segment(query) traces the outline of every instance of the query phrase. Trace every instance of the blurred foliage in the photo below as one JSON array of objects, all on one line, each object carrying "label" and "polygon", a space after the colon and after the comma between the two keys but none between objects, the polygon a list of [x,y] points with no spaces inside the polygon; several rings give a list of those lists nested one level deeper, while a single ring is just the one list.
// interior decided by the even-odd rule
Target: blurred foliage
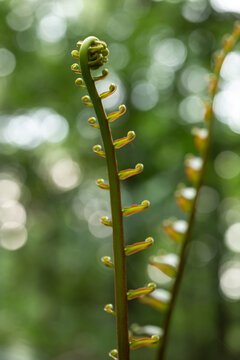
[{"label": "blurred foliage", "polygon": [[[192,126],[201,125],[202,117],[201,99],[205,96],[206,76],[210,69],[212,53],[219,47],[222,36],[231,31],[235,20],[239,18],[240,8],[237,1],[219,0],[208,1],[202,0],[118,0],[114,1],[100,0],[0,0],[0,244],[0,355],[2,360],[90,360],[107,358],[108,351],[116,346],[114,319],[103,311],[104,304],[114,302],[112,271],[101,266],[100,257],[112,253],[111,234],[98,223],[99,216],[110,214],[108,194],[95,187],[95,179],[106,176],[104,160],[97,158],[91,151],[92,146],[100,141],[98,132],[87,124],[88,115],[92,113],[84,108],[80,101],[83,91],[75,87],[70,67],[73,62],[70,53],[78,40],[93,34],[107,42],[110,50],[109,65],[110,75],[103,87],[113,80],[118,86],[118,92],[106,103],[109,109],[115,109],[124,102],[128,110],[126,115],[112,126],[115,137],[122,137],[132,128],[137,134],[136,141],[118,152],[119,169],[134,167],[139,161],[145,165],[144,173],[122,183],[124,207],[148,198],[152,205],[148,211],[125,219],[126,243],[144,240],[149,235],[156,240],[153,248],[128,258],[128,288],[137,288],[153,280],[169,286],[169,281],[156,275],[147,266],[149,256],[163,249],[176,252],[176,246],[162,233],[161,222],[168,216],[182,216],[175,203],[173,195],[178,183],[186,181],[183,168],[185,153],[196,153],[190,133]],[[240,168],[240,110],[238,102],[240,86],[240,53],[235,51],[229,59],[222,76],[220,94],[216,99],[215,108],[217,116],[214,141],[205,186],[202,191],[193,237],[194,241],[189,248],[189,259],[174,315],[167,359],[173,359],[240,359],[240,314],[239,310],[240,288],[239,224],[240,220],[239,178]],[[130,323],[160,325],[162,315],[134,300],[129,305]],[[154,349],[143,349],[132,352],[132,359],[154,359]]]}]

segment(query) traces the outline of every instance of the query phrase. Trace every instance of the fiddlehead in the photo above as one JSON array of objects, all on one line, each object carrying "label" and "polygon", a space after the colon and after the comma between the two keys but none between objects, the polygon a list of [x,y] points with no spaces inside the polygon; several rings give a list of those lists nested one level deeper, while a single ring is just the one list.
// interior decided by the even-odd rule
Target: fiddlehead
[{"label": "fiddlehead", "polygon": [[150,264],[175,280],[171,290],[165,297],[165,305],[162,301],[161,297],[156,298],[157,291],[164,291],[158,289],[148,297],[143,297],[141,301],[149,304],[161,311],[165,311],[165,314],[162,327],[163,331],[163,335],[161,341],[157,358],[159,360],[163,360],[165,357],[167,343],[172,315],[184,269],[186,261],[186,252],[187,246],[191,238],[191,233],[194,222],[197,203],[201,187],[203,182],[210,151],[214,117],[213,110],[213,102],[218,86],[222,64],[226,56],[233,48],[240,37],[240,24],[237,23],[231,35],[225,36],[223,40],[222,49],[214,55],[213,64],[213,73],[209,76],[208,93],[208,98],[204,105],[205,109],[204,119],[205,125],[203,128],[194,128],[192,132],[195,145],[200,154],[197,156],[191,154],[186,156],[185,161],[185,172],[187,177],[191,184],[190,186],[180,185],[175,194],[176,200],[181,210],[189,214],[188,222],[184,220],[170,219],[163,222],[163,229],[167,235],[181,246],[179,255],[175,264],[165,262],[158,259],[150,261]]},{"label": "fiddlehead", "polygon": [[81,100],[84,105],[94,108],[96,117],[90,117],[88,120],[89,125],[95,129],[100,129],[103,145],[94,145],[93,150],[98,156],[106,159],[108,174],[108,184],[101,178],[96,181],[96,185],[101,189],[110,191],[111,213],[111,219],[106,216],[102,216],[100,220],[102,224],[112,228],[114,261],[108,256],[104,256],[100,259],[105,266],[114,270],[115,286],[115,311],[112,304],[107,304],[104,309],[109,314],[116,316],[118,345],[118,349],[111,350],[109,355],[112,359],[125,360],[129,360],[129,349],[134,349],[143,346],[156,344],[160,339],[156,334],[149,337],[129,337],[128,330],[128,322],[127,301],[154,292],[156,285],[151,283],[144,287],[127,291],[125,257],[140,251],[146,249],[153,244],[153,239],[149,237],[145,241],[125,246],[124,242],[123,225],[123,217],[132,215],[147,209],[150,205],[149,201],[145,200],[140,204],[134,204],[131,206],[122,208],[121,203],[120,184],[120,180],[124,180],[143,171],[143,164],[137,164],[134,169],[129,169],[118,171],[115,151],[126,145],[135,139],[135,135],[134,131],[129,131],[126,136],[113,141],[109,124],[122,116],[126,111],[125,105],[120,105],[118,110],[107,115],[101,102],[106,98],[114,93],[117,87],[113,84],[108,85],[110,89],[98,95],[95,82],[103,79],[109,74],[105,68],[100,76],[93,76],[90,70],[96,70],[100,67],[107,61],[108,51],[106,43],[97,39],[96,37],[89,37],[83,41],[79,41],[77,45],[81,50],[72,50],[72,56],[80,61],[80,65],[74,64],[70,67],[75,74],[81,74],[83,78],[77,78],[75,84],[81,88],[87,88],[89,95],[82,96]]}]

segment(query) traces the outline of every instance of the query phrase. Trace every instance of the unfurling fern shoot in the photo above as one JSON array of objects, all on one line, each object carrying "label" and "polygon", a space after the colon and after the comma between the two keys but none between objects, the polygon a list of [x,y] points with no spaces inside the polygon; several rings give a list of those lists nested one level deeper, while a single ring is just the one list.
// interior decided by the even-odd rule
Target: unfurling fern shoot
[{"label": "unfurling fern shoot", "polygon": [[96,129],[100,129],[103,146],[99,145],[93,146],[93,150],[98,156],[106,159],[108,175],[108,184],[101,178],[96,181],[96,185],[101,189],[110,191],[111,215],[111,219],[105,216],[101,218],[102,225],[112,227],[114,262],[109,256],[105,256],[101,259],[104,265],[114,270],[115,288],[115,307],[111,304],[107,304],[104,309],[109,314],[116,316],[117,336],[118,348],[110,351],[109,355],[112,359],[125,360],[129,360],[129,349],[134,349],[142,346],[156,344],[159,340],[158,334],[151,337],[133,337],[128,335],[128,301],[151,293],[156,289],[155,284],[151,283],[144,287],[132,290],[127,290],[126,270],[126,256],[130,255],[147,248],[152,245],[154,239],[148,238],[144,241],[136,243],[132,245],[125,246],[124,240],[123,223],[123,217],[128,216],[147,209],[150,205],[149,201],[145,200],[140,204],[122,208],[121,201],[120,180],[124,180],[143,171],[143,165],[138,163],[134,169],[118,170],[115,150],[124,146],[134,140],[136,134],[130,130],[126,136],[115,140],[112,139],[110,124],[125,113],[126,109],[124,105],[119,105],[119,110],[108,114],[105,112],[102,101],[116,91],[116,84],[110,84],[108,90],[100,94],[96,90],[95,82],[104,79],[108,74],[108,70],[104,69],[101,75],[94,77],[90,71],[99,69],[106,62],[109,53],[106,43],[96,38],[91,36],[77,43],[79,50],[72,50],[72,56],[80,61],[80,65],[76,63],[72,65],[71,69],[75,74],[79,74],[83,77],[76,79],[75,84],[81,88],[86,88],[89,95],[82,96],[82,102],[87,106],[93,107],[96,117],[92,117],[88,119],[89,125]]}]

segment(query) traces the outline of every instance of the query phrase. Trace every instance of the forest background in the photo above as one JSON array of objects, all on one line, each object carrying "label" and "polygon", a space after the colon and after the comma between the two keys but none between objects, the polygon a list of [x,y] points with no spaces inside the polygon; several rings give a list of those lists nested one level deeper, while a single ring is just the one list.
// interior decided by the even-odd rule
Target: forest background
[{"label": "forest background", "polygon": [[[110,52],[108,67],[111,75],[101,86],[105,91],[109,82],[118,84],[118,91],[104,103],[109,111],[125,102],[128,113],[112,126],[115,137],[124,136],[128,130],[134,130],[137,136],[135,142],[118,152],[119,169],[133,167],[140,162],[145,166],[144,173],[123,183],[123,206],[147,199],[151,202],[150,210],[125,220],[125,230],[127,242],[143,241],[149,235],[156,240],[152,248],[131,258],[128,262],[128,288],[136,288],[152,280],[166,288],[170,280],[165,276],[160,276],[148,263],[149,256],[165,249],[176,251],[162,230],[162,220],[170,216],[181,216],[173,197],[178,184],[186,181],[183,165],[185,154],[195,152],[191,131],[192,127],[201,125],[203,117],[203,105],[212,53],[220,47],[222,35],[232,31],[233,23],[240,17],[240,2],[236,0],[121,0],[115,1],[101,0],[0,0],[0,275],[0,356],[2,360],[92,360],[102,358],[115,345],[114,320],[103,311],[104,304],[114,302],[112,271],[103,267],[100,257],[112,254],[111,231],[100,224],[99,217],[109,214],[109,196],[95,186],[95,180],[106,176],[105,161],[95,157],[90,148],[100,140],[98,132],[87,124],[87,119],[92,113],[84,108],[80,100],[85,92],[75,87],[70,65],[74,62],[70,54],[77,41],[92,34],[107,42]],[[168,359],[203,360],[234,360],[240,357],[240,247],[239,243],[240,223],[240,102],[240,52],[238,47],[226,59],[221,74],[220,88],[214,103],[216,118],[213,144],[205,183],[201,193],[193,235],[194,240],[189,247],[188,262],[173,319],[169,345]],[[160,325],[161,316],[145,305],[134,302],[129,305],[130,323]],[[154,354],[150,348],[134,351],[132,359],[152,359]]]}]

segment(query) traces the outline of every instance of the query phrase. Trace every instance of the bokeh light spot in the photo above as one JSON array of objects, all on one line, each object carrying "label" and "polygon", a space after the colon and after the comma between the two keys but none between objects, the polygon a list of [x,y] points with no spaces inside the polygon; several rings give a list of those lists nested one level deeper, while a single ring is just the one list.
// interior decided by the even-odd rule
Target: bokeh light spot
[{"label": "bokeh light spot", "polygon": [[67,135],[68,133],[68,124],[65,118],[60,115],[56,113],[49,113],[45,114],[45,116],[41,117],[41,111],[38,115],[38,113],[34,114],[40,119],[42,118],[41,127],[40,131],[43,139],[46,140],[51,143],[54,143],[62,141]]},{"label": "bokeh light spot", "polygon": [[240,106],[239,99],[238,95],[240,91],[240,77],[235,79],[224,84],[221,91],[217,94],[215,98],[213,107],[218,119],[222,122],[228,125],[231,129],[233,131],[239,134],[240,132]]},{"label": "bokeh light spot", "polygon": [[235,252],[240,252],[240,222],[239,222],[230,226],[227,230],[225,234],[225,243],[227,247],[231,250]]},{"label": "bokeh light spot", "polygon": [[182,41],[179,40],[174,38],[169,38],[171,39],[165,39],[159,42],[155,47],[154,56],[156,61],[160,64],[165,66],[170,67],[176,70],[180,68],[183,64],[185,60],[187,55],[187,51],[185,46]]},{"label": "bokeh light spot", "polygon": [[148,82],[142,82],[136,83],[133,88],[131,95],[131,100],[134,106],[138,109],[142,111],[147,111],[155,107],[158,101],[158,95],[157,88],[152,84]]},{"label": "bokeh light spot", "polygon": [[76,0],[55,0],[52,4],[52,12],[58,16],[60,17],[73,18],[78,18],[84,7],[84,4],[82,0],[74,1]]},{"label": "bokeh light spot", "polygon": [[181,85],[182,85],[184,89],[191,93],[198,93],[204,90],[205,90],[207,82],[206,79],[207,74],[208,74],[207,70],[197,65],[192,65],[184,69],[184,70],[181,75]]},{"label": "bokeh light spot", "polygon": [[223,12],[233,12],[240,13],[240,2],[237,0],[210,0],[210,2],[212,6],[216,11]]},{"label": "bokeh light spot", "polygon": [[31,7],[26,4],[21,4],[19,5],[15,5],[12,10],[8,14],[6,18],[7,23],[13,30],[18,31],[22,31],[26,30],[32,25],[33,19],[31,9]]},{"label": "bokeh light spot", "polygon": [[240,53],[238,52],[230,52],[226,57],[222,66],[221,71],[221,76],[224,80],[229,81],[237,79],[235,78],[240,78]]},{"label": "bokeh light spot", "polygon": [[216,173],[221,177],[225,179],[231,179],[238,175],[240,171],[240,157],[235,153],[231,151],[224,151],[219,154],[215,160],[214,166],[215,166]]},{"label": "bokeh light spot", "polygon": [[73,189],[74,188],[80,183],[81,177],[81,172],[78,164],[75,162],[69,157],[65,157],[61,158],[53,164],[50,170],[51,177],[54,183],[59,189],[64,191]]},{"label": "bokeh light spot", "polygon": [[0,203],[2,203],[9,200],[17,200],[20,198],[21,192],[20,185],[13,179],[6,174],[6,176],[3,172],[0,177]]},{"label": "bokeh light spot", "polygon": [[148,68],[147,75],[148,79],[152,84],[156,85],[157,89],[160,91],[162,90],[164,94],[168,88],[172,85],[174,81],[175,73],[173,69],[169,67],[165,66],[161,66],[158,62],[154,61],[152,65]]},{"label": "bokeh light spot", "polygon": [[88,218],[88,226],[89,230],[93,236],[94,235],[97,238],[104,238],[110,236],[112,233],[112,229],[113,228],[104,226],[100,221],[100,219],[103,215],[103,211],[99,210],[98,211],[94,211]]},{"label": "bokeh light spot", "polygon": [[240,132],[240,105],[238,96],[240,89],[240,73],[239,69],[240,61],[240,56],[239,52],[232,52],[227,55],[222,67],[221,75],[224,80],[221,85],[221,90],[217,94],[214,101],[214,111],[216,114],[218,120],[228,125],[231,129],[233,131],[239,134]]},{"label": "bokeh light spot", "polygon": [[238,261],[229,261],[222,265],[222,266],[220,270],[220,287],[223,293],[228,299],[233,300],[239,300],[240,298],[240,262]]},{"label": "bokeh light spot", "polygon": [[226,223],[229,227],[230,226],[238,222],[240,222],[240,202],[238,199],[230,197],[231,198],[225,198],[221,203],[219,207],[219,209],[221,213],[221,217],[222,221]]},{"label": "bokeh light spot", "polygon": [[189,123],[194,123],[202,121],[204,112],[204,109],[203,104],[200,98],[196,96],[189,96],[182,100],[182,101],[179,106],[179,113],[183,121]]},{"label": "bokeh light spot", "polygon": [[26,222],[26,212],[24,208],[19,202],[13,200],[9,200],[1,204],[0,209],[0,223],[13,222],[20,224],[25,224]]},{"label": "bokeh light spot", "polygon": [[50,43],[54,43],[60,41],[64,36],[66,32],[67,27],[65,19],[62,18],[54,15],[45,15],[41,20],[38,26],[38,34],[39,38],[45,41]]},{"label": "bokeh light spot", "polygon": [[0,48],[0,77],[3,77],[9,75],[14,71],[16,64],[16,60],[14,54],[7,49],[5,48]]},{"label": "bokeh light spot", "polygon": [[197,0],[188,0],[183,6],[182,11],[183,17],[189,21],[195,23],[199,23],[207,19],[210,13],[210,12],[207,1],[205,0],[195,1]]},{"label": "bokeh light spot", "polygon": [[3,134],[6,142],[19,147],[27,149],[31,149],[36,147],[45,141],[53,143],[60,142],[67,136],[69,128],[66,119],[57,113],[53,110],[48,108],[40,108],[29,111],[24,114],[20,115],[10,116],[3,130]]},{"label": "bokeh light spot", "polygon": [[16,222],[5,222],[0,229],[0,243],[2,247],[8,250],[16,250],[20,248],[26,243],[27,237],[27,231],[24,225],[20,224]]}]

